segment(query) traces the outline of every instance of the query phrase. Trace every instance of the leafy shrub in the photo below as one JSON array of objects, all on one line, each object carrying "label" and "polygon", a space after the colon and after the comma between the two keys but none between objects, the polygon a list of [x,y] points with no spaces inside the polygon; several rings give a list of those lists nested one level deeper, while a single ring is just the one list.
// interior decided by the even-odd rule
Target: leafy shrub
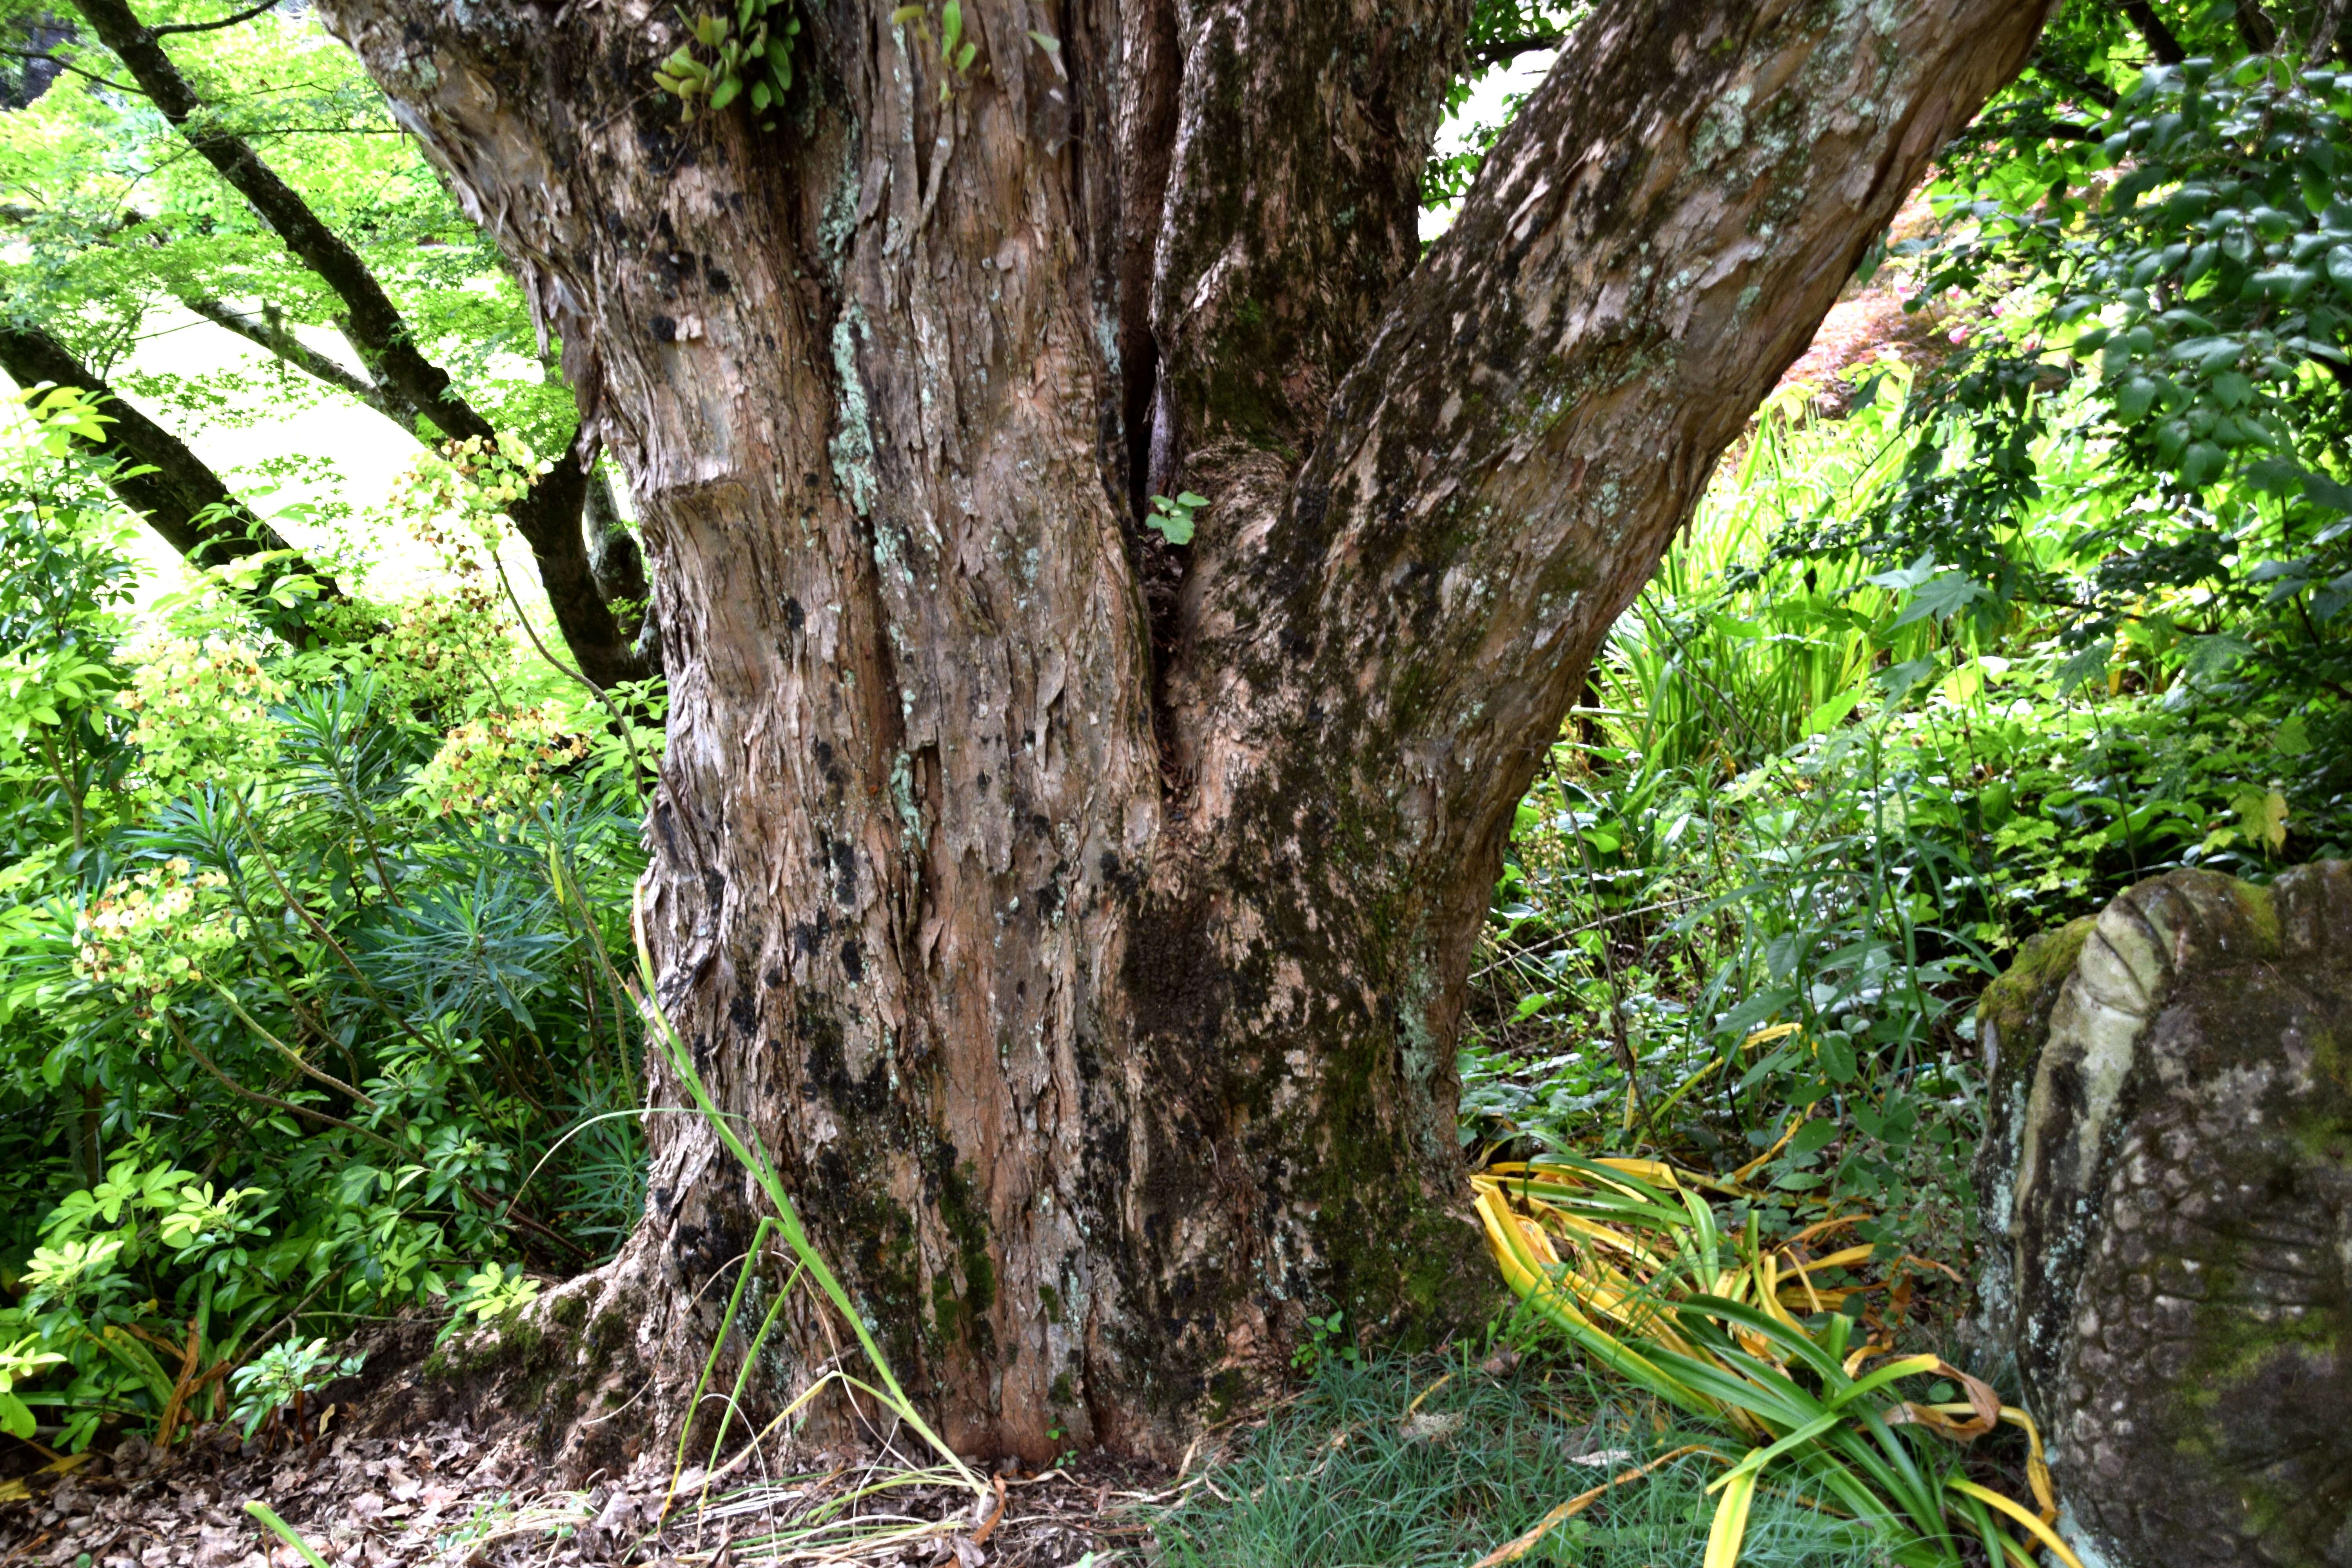
[{"label": "leafy shrub", "polygon": [[[389,633],[296,651],[266,641],[234,593],[207,583],[165,600],[135,628],[105,477],[41,434],[89,411],[57,399],[33,407],[36,437],[0,463],[0,576],[12,589],[0,619],[26,723],[0,745],[0,809],[9,826],[0,927],[0,1341],[9,1351],[6,1415],[28,1410],[52,1445],[79,1449],[107,1426],[142,1426],[166,1442],[195,1418],[232,1417],[247,1432],[335,1372],[325,1343],[369,1316],[454,1299],[467,1311],[528,1299],[535,1271],[574,1269],[625,1236],[644,1199],[642,1147],[628,1110],[639,1103],[642,1043],[634,1013],[594,960],[643,862],[635,831],[658,692],[613,706],[527,653],[489,584],[499,505],[535,476],[507,451],[459,453],[404,498],[461,569],[454,594],[404,605],[344,605],[325,619]],[[56,643],[73,648],[74,666],[37,657]]]},{"label": "leafy shrub", "polygon": [[304,1343],[299,1336],[270,1347],[229,1375],[234,1399],[228,1419],[240,1425],[243,1436],[250,1440],[263,1424],[292,1406],[299,1422],[302,1402],[334,1381],[356,1374],[363,1366],[363,1355],[334,1356],[323,1337]]},{"label": "leafy shrub", "polygon": [[[2342,383],[2352,358],[2352,74],[2238,51],[2135,71],[2105,59],[2089,65],[2070,102],[2041,100],[2039,114],[1990,121],[1938,193],[1939,231],[1895,248],[1919,257],[1925,294],[1959,293],[1975,301],[1983,331],[1908,414],[1904,475],[1846,526],[1802,525],[1783,547],[1806,555],[1857,550],[1885,564],[1931,548],[1984,586],[1995,605],[2028,605],[2064,638],[2075,679],[2106,673],[2118,637],[2136,643],[2161,668],[2211,675],[2252,655],[2265,684],[2344,695],[2352,679],[2345,634],[2352,607],[2352,409]],[[2058,472],[2034,456],[2056,440],[2097,458]]]}]

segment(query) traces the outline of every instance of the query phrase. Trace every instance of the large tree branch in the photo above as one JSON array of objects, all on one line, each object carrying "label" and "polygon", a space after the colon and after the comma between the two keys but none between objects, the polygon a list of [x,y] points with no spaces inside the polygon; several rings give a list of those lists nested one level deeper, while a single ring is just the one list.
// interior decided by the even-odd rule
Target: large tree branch
[{"label": "large tree branch", "polygon": [[2148,47],[2156,61],[2167,65],[2178,65],[2187,58],[2186,48],[2148,0],[2122,0],[2122,9]]},{"label": "large tree branch", "polygon": [[[453,438],[492,439],[494,426],[456,391],[446,372],[420,352],[399,310],[357,252],[313,212],[306,201],[262,161],[247,141],[211,121],[199,96],[158,41],[160,30],[142,26],[125,0],[75,0],[77,9],[100,41],[115,53],[159,110],[345,305],[345,330],[377,382]],[[646,668],[594,585],[580,524],[585,475],[576,454],[569,455],[511,510],[519,531],[530,546],[559,627],[584,673],[602,685],[642,676]]]},{"label": "large tree branch", "polygon": [[283,0],[261,0],[258,4],[208,22],[160,25],[150,27],[148,31],[151,37],[159,37],[210,32],[234,27],[277,8]]},{"label": "large tree branch", "polygon": [[0,324],[0,366],[22,387],[48,383],[79,389],[104,405],[111,422],[92,447],[110,463],[106,480],[118,497],[193,565],[205,570],[268,552],[285,552],[266,570],[255,603],[271,628],[299,647],[315,637],[300,610],[286,610],[268,595],[267,588],[280,578],[299,574],[315,578],[327,598],[342,597],[331,574],[308,561],[267,522],[256,516],[183,441],[134,408],[52,336],[35,328]]},{"label": "large tree branch", "polygon": [[1206,826],[1282,787],[1258,760],[1274,754],[1353,759],[1368,798],[1400,791],[1395,854],[1482,868],[1601,638],[1695,504],[1718,455],[1809,340],[1872,237],[1882,230],[1937,147],[2023,66],[2047,5],[1978,0],[1862,15],[1830,2],[1669,8],[1622,0],[1589,19],[1487,161],[1460,216],[1399,297],[1370,354],[1339,388],[1325,434],[1279,512],[1245,526],[1202,584],[1176,725]]}]

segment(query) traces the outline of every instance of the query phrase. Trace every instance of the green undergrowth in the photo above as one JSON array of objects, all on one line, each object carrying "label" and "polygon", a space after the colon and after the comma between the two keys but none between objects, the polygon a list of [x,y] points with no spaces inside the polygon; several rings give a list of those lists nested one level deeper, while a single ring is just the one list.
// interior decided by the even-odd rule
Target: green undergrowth
[{"label": "green undergrowth", "polygon": [[[23,426],[0,435],[0,1431],[68,1454],[139,1433],[163,1446],[218,1419],[251,1435],[355,1368],[328,1346],[371,1321],[414,1310],[495,1318],[618,1247],[643,1206],[642,1046],[635,1008],[593,959],[620,937],[628,889],[645,862],[637,839],[654,692],[627,716],[537,658],[488,552],[498,537],[485,478],[516,493],[531,480],[507,442],[495,475],[478,452],[423,461],[381,521],[411,526],[451,563],[454,590],[397,601],[293,595],[319,634],[297,648],[262,630],[252,594],[221,572],[133,615],[133,570],[104,466],[68,437],[105,416],[66,393],[26,394]],[[341,581],[364,590],[363,561],[339,561]]]},{"label": "green undergrowth", "polygon": [[[2352,718],[2333,690],[2283,682],[2259,659],[2210,663],[2192,642],[2133,624],[2088,666],[2055,607],[2000,595],[1931,555],[1886,570],[1849,548],[1797,548],[1877,505],[1899,468],[1912,377],[1897,362],[1850,372],[1874,397],[1844,419],[1818,417],[1801,388],[1776,401],[1717,478],[1689,534],[1614,629],[1584,698],[1520,807],[1473,985],[1462,1065],[1464,1142],[1476,1159],[1550,1151],[1661,1152],[1724,1172],[1770,1152],[1757,1179],[1783,1193],[1836,1194],[1895,1215],[1869,1234],[1965,1265],[1978,1115],[1974,998],[2032,934],[2095,910],[2133,882],[2189,865],[2262,881],[2290,864],[2352,852]],[[2084,531],[2082,494],[2103,481],[2096,447],[2052,435],[2032,450],[2044,500],[2018,524],[2010,547],[2050,578],[2098,565],[2104,536]]]},{"label": "green undergrowth", "polygon": [[[1377,1568],[1467,1563],[1519,1537],[1557,1506],[1694,1443],[1723,1448],[1726,1440],[1572,1362],[1531,1356],[1507,1373],[1482,1372],[1477,1355],[1461,1349],[1444,1358],[1325,1361],[1297,1397],[1238,1438],[1179,1506],[1154,1522],[1160,1563],[1171,1568]],[[1724,1471],[1721,1464],[1691,1453],[1612,1489],[1534,1544],[1519,1561],[1593,1568],[1700,1568],[1716,1501],[1705,1489]],[[1759,1497],[1740,1561],[1750,1568],[1856,1568],[1877,1560],[1849,1523],[1783,1496]]]}]

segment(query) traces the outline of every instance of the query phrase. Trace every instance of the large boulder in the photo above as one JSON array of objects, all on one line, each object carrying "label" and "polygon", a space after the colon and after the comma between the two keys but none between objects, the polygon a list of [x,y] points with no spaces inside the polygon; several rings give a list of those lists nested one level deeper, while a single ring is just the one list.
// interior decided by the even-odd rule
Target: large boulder
[{"label": "large boulder", "polygon": [[1978,1012],[1990,1074],[1988,1138],[1978,1170],[1986,1223],[1985,1322],[2014,1352],[2031,1405],[2047,1427],[2072,1531],[2092,1568],[2352,1567],[2352,865],[2335,861],[2293,869],[2264,889],[2206,872],[2181,871],[2134,887],[2096,917],[2031,943],[2011,973],[1990,989]]}]

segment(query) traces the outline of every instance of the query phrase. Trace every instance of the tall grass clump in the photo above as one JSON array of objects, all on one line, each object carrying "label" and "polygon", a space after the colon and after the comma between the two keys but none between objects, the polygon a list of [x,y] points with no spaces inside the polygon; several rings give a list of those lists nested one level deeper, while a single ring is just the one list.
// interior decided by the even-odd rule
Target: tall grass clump
[{"label": "tall grass clump", "polygon": [[[1483,1371],[1474,1352],[1457,1350],[1443,1361],[1325,1362],[1297,1397],[1244,1436],[1152,1529],[1161,1562],[1181,1568],[1454,1568],[1507,1551],[1566,1503],[1600,1492],[1505,1561],[1605,1568],[1703,1568],[1715,1503],[1706,1489],[1722,1473],[1722,1437],[1642,1391],[1574,1366],[1531,1358],[1512,1371]],[[1749,1517],[1742,1562],[1755,1568],[1863,1568],[1880,1560],[1869,1532],[1832,1511],[1779,1492],[1759,1500]]]}]

